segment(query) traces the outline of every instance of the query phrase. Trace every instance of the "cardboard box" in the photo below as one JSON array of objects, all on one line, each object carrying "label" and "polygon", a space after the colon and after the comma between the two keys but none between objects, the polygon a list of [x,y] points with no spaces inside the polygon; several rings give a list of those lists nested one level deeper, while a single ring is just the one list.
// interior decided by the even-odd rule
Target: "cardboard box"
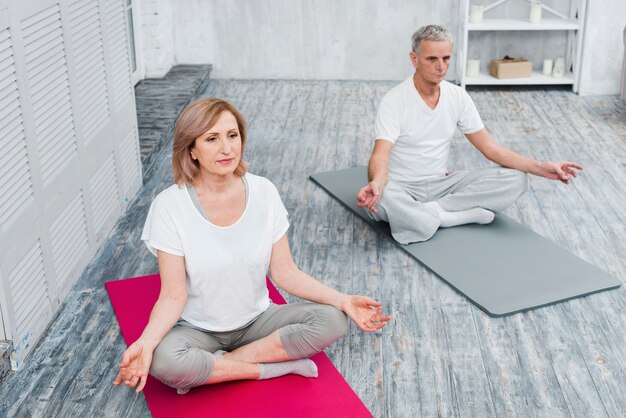
[{"label": "cardboard box", "polygon": [[532,73],[532,62],[522,58],[512,58],[505,55],[504,59],[494,59],[490,62],[489,71],[490,75],[499,79],[514,78],[530,77]]}]

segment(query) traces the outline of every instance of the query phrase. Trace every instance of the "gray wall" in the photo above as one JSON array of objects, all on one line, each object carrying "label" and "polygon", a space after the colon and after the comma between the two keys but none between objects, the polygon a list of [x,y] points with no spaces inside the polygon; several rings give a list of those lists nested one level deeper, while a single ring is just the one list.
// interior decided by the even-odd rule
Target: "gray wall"
[{"label": "gray wall", "polygon": [[430,23],[437,23],[448,27],[456,38],[459,34],[459,0],[428,1],[396,0],[370,0],[348,1],[322,0],[309,1],[277,0],[250,1],[242,0],[180,0],[174,10],[176,61],[183,63],[211,63],[215,66],[213,76],[217,78],[358,79],[402,79],[411,73],[412,69],[408,56],[410,49],[410,36],[417,27]]},{"label": "gray wall", "polygon": [[[448,27],[460,46],[462,31],[461,0],[309,0],[228,0],[140,0],[144,18],[142,29],[151,38],[160,40],[143,46],[147,76],[161,76],[173,63],[209,63],[214,65],[213,78],[278,79],[351,79],[400,80],[412,73],[408,56],[411,33],[419,26],[430,23],[437,23]],[[588,0],[589,5],[580,87],[581,94],[618,94],[622,60],[615,58],[623,55],[622,31],[626,23],[626,0]],[[469,56],[493,57],[505,54],[521,55],[531,59],[538,70],[544,58],[564,56],[566,37],[564,32],[521,32],[499,33],[487,32],[470,34]],[[509,0],[509,2],[489,12],[485,17],[514,16],[526,17],[528,6],[526,0]],[[566,14],[570,8],[570,0],[542,0],[545,4]],[[447,79],[458,81],[460,70],[457,66],[460,51],[458,47]],[[496,0],[484,0],[485,5]],[[543,17],[551,17],[546,10]]]},{"label": "gray wall", "polygon": [[579,93],[583,95],[606,94],[618,94],[620,89],[621,70],[624,51],[623,31],[626,26],[626,0],[588,0],[588,6],[586,28],[583,50],[583,60]]}]

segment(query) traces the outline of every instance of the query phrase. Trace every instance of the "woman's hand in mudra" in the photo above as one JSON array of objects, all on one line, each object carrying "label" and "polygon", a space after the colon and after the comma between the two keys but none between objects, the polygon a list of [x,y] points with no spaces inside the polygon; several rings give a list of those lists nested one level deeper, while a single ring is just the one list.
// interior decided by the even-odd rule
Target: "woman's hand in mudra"
[{"label": "woman's hand in mudra", "polygon": [[117,377],[113,382],[116,386],[122,383],[131,388],[136,387],[136,393],[139,393],[145,386],[152,359],[152,354],[153,350],[144,345],[141,340],[136,340],[124,353]]},{"label": "woman's hand in mudra", "polygon": [[343,310],[351,319],[355,323],[365,332],[374,332],[385,326],[392,316],[382,316],[382,304],[366,296],[350,295],[347,298],[343,305]]}]

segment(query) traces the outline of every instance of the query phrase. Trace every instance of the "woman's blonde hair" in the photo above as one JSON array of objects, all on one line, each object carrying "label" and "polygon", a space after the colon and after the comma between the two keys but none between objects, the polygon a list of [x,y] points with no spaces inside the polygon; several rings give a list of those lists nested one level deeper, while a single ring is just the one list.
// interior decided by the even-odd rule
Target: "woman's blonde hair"
[{"label": "woman's blonde hair", "polygon": [[199,162],[191,158],[191,150],[195,143],[196,138],[207,132],[217,121],[222,112],[228,111],[236,118],[241,139],[241,157],[239,163],[234,172],[237,176],[243,176],[247,170],[247,165],[243,159],[243,153],[245,148],[247,127],[245,120],[239,111],[231,104],[223,99],[215,98],[206,98],[190,103],[181,113],[176,121],[174,132],[172,163],[173,176],[176,184],[191,184],[195,176],[199,171]]}]

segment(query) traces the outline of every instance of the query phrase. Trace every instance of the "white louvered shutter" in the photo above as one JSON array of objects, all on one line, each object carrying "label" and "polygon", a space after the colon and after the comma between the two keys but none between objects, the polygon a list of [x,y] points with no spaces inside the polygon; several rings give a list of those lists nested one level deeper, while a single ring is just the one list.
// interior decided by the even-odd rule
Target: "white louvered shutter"
[{"label": "white louvered shutter", "polygon": [[112,95],[115,106],[122,107],[126,101],[130,99],[132,93],[131,80],[130,64],[128,46],[127,28],[125,18],[125,12],[124,1],[112,0],[106,0],[104,7],[104,19],[109,30],[109,39],[111,67],[110,74]]},{"label": "white louvered shutter", "polygon": [[124,0],[27,0],[0,0],[0,7],[8,2],[8,9],[0,9],[0,313],[2,337],[12,339],[14,344],[13,365],[18,368],[38,340],[64,299],[142,184],[133,89],[131,80],[124,8]]},{"label": "white louvered shutter", "polygon": [[76,264],[76,260],[79,260],[89,248],[88,238],[85,217],[84,200],[81,192],[77,196],[68,203],[63,211],[54,220],[49,228],[52,247],[52,252],[57,280],[57,285],[64,291],[69,291],[66,281],[77,276],[74,269],[84,267]]},{"label": "white louvered shutter", "polygon": [[125,183],[131,183],[136,180],[138,171],[140,173],[140,163],[139,147],[136,146],[138,139],[136,132],[129,132],[127,136],[122,143],[121,147],[122,163],[122,178]]},{"label": "white louvered shutter", "polygon": [[116,169],[115,165],[114,154],[110,153],[109,158],[107,158],[96,173],[94,174],[89,183],[89,189],[93,210],[94,217],[93,221],[96,235],[96,241],[101,241],[104,237],[104,233],[103,228],[109,223],[109,219],[114,216],[119,216],[120,208],[119,189],[116,178]]},{"label": "white louvered shutter", "polygon": [[15,63],[10,33],[8,29],[0,30],[0,169],[0,223],[2,230],[6,229],[20,213],[23,207],[32,204],[34,200],[32,182],[27,152],[26,139],[24,131],[22,109],[20,105]]},{"label": "white louvered shutter", "polygon": [[[0,232],[4,265],[6,269],[2,275],[3,281],[0,285],[0,305],[4,322],[2,338],[15,339],[15,329],[34,328],[28,326],[29,320],[35,318],[33,322],[45,324],[52,309],[43,272],[43,262],[39,241],[29,246],[16,264],[8,256],[7,250],[13,245],[13,236],[12,229],[23,213],[25,208],[34,204],[34,194],[19,94],[12,37],[7,27],[0,30],[0,189]],[[31,286],[38,289],[37,298],[31,298]],[[30,344],[28,336],[20,342],[24,345]],[[7,325],[8,319],[12,322]]]},{"label": "white louvered shutter", "polygon": [[[13,328],[18,332],[13,336],[15,353],[28,352],[35,345],[39,336],[53,316],[53,304],[50,296],[44,268],[41,243],[38,239],[26,252],[9,274],[9,294],[12,300],[13,314]],[[15,356],[15,367],[19,368],[22,356]]]},{"label": "white louvered shutter", "polygon": [[21,21],[28,84],[31,100],[38,152],[38,158],[44,183],[46,185],[53,181],[56,174],[77,155],[76,139],[75,137],[65,50],[59,5],[55,5]]},{"label": "white louvered shutter", "polygon": [[[97,1],[89,0],[80,0],[69,4],[69,14],[72,48],[77,78],[77,89],[79,100],[80,117],[79,122],[84,133],[91,132],[98,132],[110,119],[107,93],[102,34],[99,16],[99,6]],[[93,139],[94,135],[85,135],[87,141]]]}]

